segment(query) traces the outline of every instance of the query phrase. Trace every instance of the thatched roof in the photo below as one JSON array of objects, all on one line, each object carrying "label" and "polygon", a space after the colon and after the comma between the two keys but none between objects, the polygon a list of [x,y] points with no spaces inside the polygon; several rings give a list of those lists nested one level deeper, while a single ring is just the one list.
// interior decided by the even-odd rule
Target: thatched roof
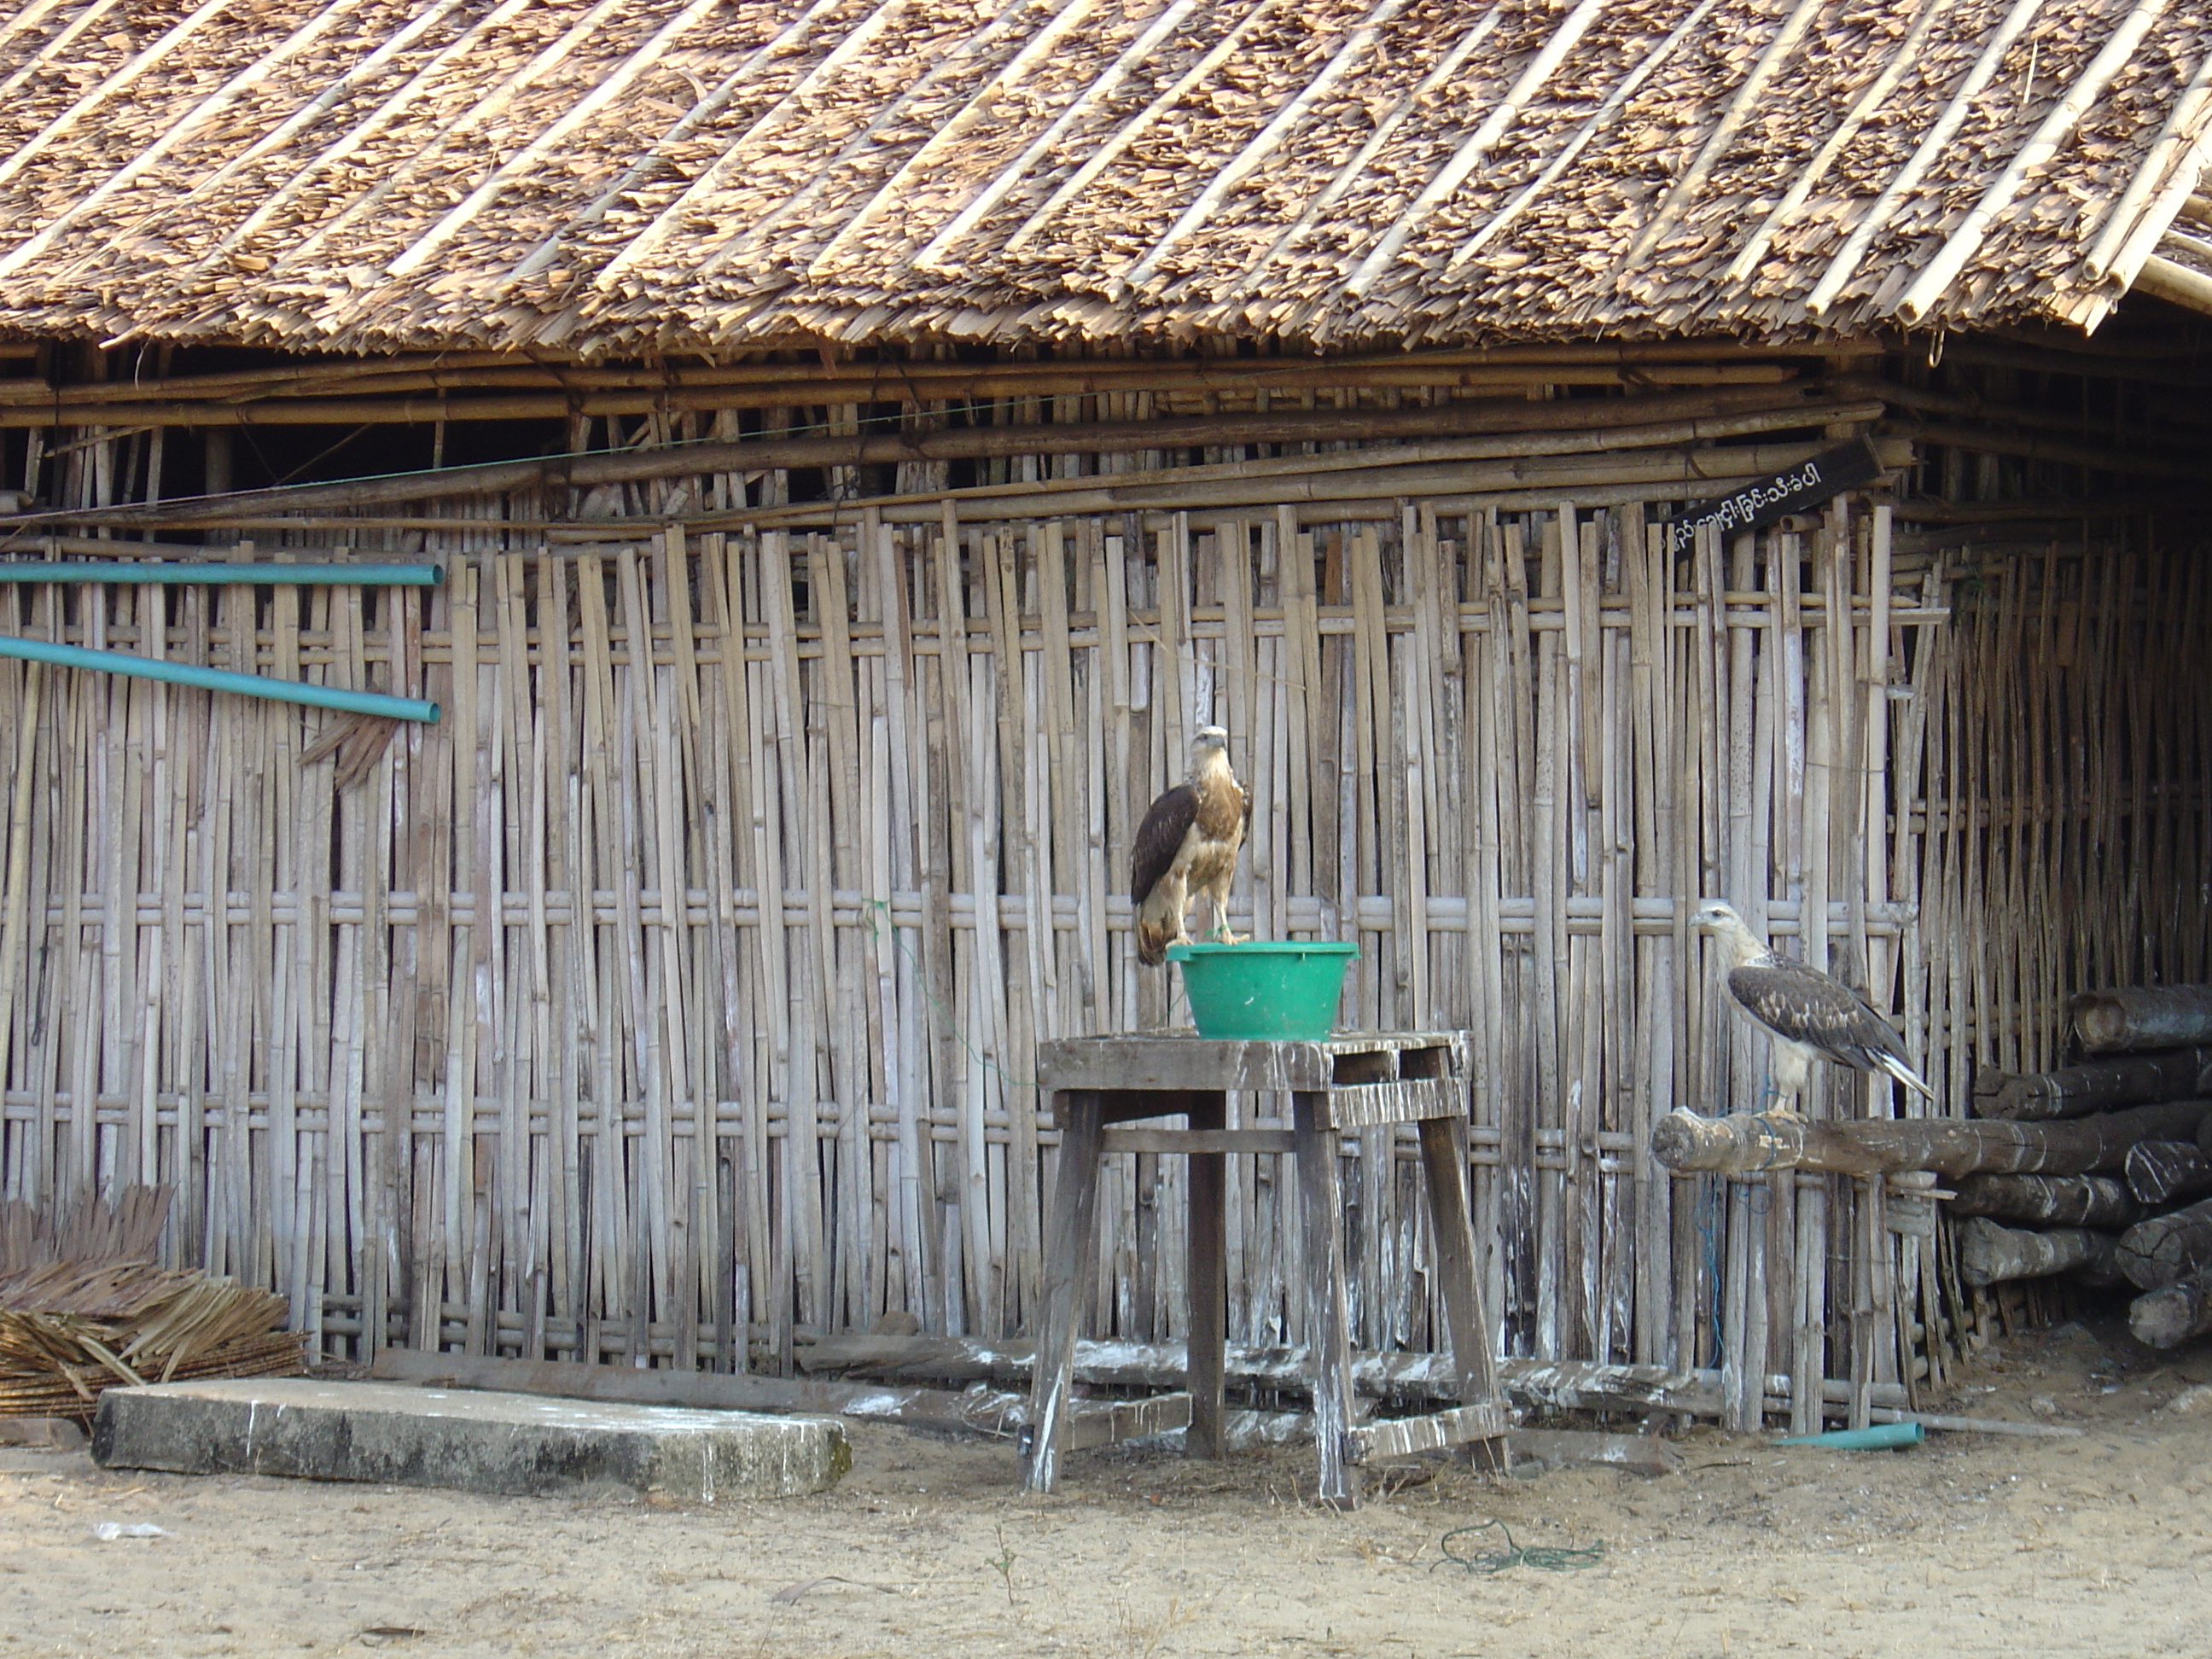
[{"label": "thatched roof", "polygon": [[2142,267],[2205,159],[2212,12],[2197,0],[21,0],[0,29],[0,327],[356,349],[483,345],[594,352],[953,338],[1013,341],[1262,336],[1327,344],[1718,332],[1863,334],[1879,328],[2098,321]]}]

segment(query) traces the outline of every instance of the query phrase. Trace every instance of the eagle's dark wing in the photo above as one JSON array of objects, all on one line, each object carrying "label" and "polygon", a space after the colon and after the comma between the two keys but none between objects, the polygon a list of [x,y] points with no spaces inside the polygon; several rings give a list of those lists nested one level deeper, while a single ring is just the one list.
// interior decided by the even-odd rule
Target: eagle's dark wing
[{"label": "eagle's dark wing", "polygon": [[1166,791],[1152,804],[1137,830],[1133,849],[1132,902],[1141,906],[1154,886],[1168,873],[1198,812],[1197,793],[1186,783]]},{"label": "eagle's dark wing", "polygon": [[1759,1021],[1783,1036],[1807,1044],[1832,1060],[1858,1070],[1883,1072],[1918,1086],[1897,1032],[1869,1004],[1842,982],[1801,961],[1781,957],[1734,969],[1728,977],[1729,990]]}]

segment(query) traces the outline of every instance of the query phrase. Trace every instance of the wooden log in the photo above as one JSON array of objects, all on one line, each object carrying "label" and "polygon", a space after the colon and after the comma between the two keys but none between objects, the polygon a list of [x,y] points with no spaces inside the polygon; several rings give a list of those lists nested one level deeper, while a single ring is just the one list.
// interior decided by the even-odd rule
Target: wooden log
[{"label": "wooden log", "polygon": [[[1513,1357],[1496,1362],[1500,1388],[1516,1407],[1540,1411],[1669,1411],[1711,1417],[1721,1412],[1718,1371]],[[1018,1382],[1030,1376],[1036,1346],[1026,1340],[988,1343],[970,1339],[859,1334],[823,1339],[796,1351],[795,1358],[807,1371],[859,1375],[889,1382]],[[1464,1380],[1457,1361],[1448,1352],[1362,1352],[1352,1356],[1352,1384],[1359,1395],[1418,1401],[1455,1401]],[[1074,1377],[1086,1385],[1124,1388],[1180,1386],[1185,1377],[1185,1345],[1086,1340],[1078,1343]],[[1306,1391],[1308,1353],[1303,1348],[1228,1346],[1224,1375],[1232,1387],[1281,1394]],[[1905,1405],[1903,1385],[1882,1384],[1873,1389],[1876,1404]],[[1789,1376],[1774,1373],[1765,1379],[1765,1392],[1787,1395],[1792,1385]],[[1832,1380],[1823,1384],[1826,1400],[1847,1400],[1850,1384]]]},{"label": "wooden log", "polygon": [[2130,1188],[2140,1203],[2153,1209],[2212,1192],[2212,1158],[2194,1141],[2145,1140],[2130,1149],[2125,1166],[2125,1176]]},{"label": "wooden log", "polygon": [[1707,1118],[1678,1109],[1654,1126],[1652,1155],[1674,1170],[1749,1173],[1796,1168],[1858,1175],[1929,1170],[1954,1178],[1979,1172],[2081,1174],[2118,1169],[2138,1140],[2194,1135],[2212,1103],[2191,1100],[2052,1123],[1942,1119],[1814,1121],[1786,1112]]},{"label": "wooden log", "polygon": [[720,472],[1049,453],[1115,453],[1185,447],[1343,441],[1460,434],[1583,431],[1786,407],[1802,396],[1765,386],[1724,392],[1571,401],[1488,400],[1392,410],[1289,410],[1251,416],[1212,416],[1155,420],[972,427],[872,434],[707,442],[655,449],[555,456],[195,497],[150,506],[125,506],[27,515],[32,520],[128,526],[212,521],[242,514],[341,509],[434,498],[568,488]]},{"label": "wooden log", "polygon": [[2190,1206],[2140,1222],[2123,1234],[2118,1243],[2119,1266],[2128,1279],[2142,1290],[2151,1290],[2178,1282],[2212,1265],[2212,1200],[2205,1200]]},{"label": "wooden log", "polygon": [[2092,1054],[2162,1049],[2195,1044],[2212,1044],[2212,985],[2197,984],[2161,987],[2137,987],[2098,990],[2078,994],[2069,1003],[2069,1016],[2085,1049]]},{"label": "wooden log", "polygon": [[1955,1217],[1987,1217],[1996,1220],[2032,1223],[2044,1225],[2125,1227],[2142,1218],[2146,1212],[2124,1180],[2101,1176],[1984,1175],[1972,1175],[1960,1180],[1949,1209]]},{"label": "wooden log", "polygon": [[2007,1228],[1984,1216],[1967,1219],[1959,1230],[1960,1273],[1967,1284],[1984,1286],[2007,1280],[2049,1276],[2083,1268],[2094,1277],[2110,1277],[2113,1270],[2114,1240],[2109,1234],[2084,1229],[2063,1228],[2039,1231]]},{"label": "wooden log", "polygon": [[2136,1339],[2153,1347],[2172,1348],[2212,1329],[2212,1269],[2197,1273],[2139,1296],[2131,1303],[2129,1316],[2130,1328]]},{"label": "wooden log", "polygon": [[[385,1349],[371,1369],[372,1377],[428,1387],[477,1389],[691,1408],[816,1413],[937,1431],[1018,1440],[1027,1423],[1030,1402],[1025,1395],[1001,1389],[944,1390],[559,1362],[542,1362],[407,1349]],[[1062,1437],[1063,1449],[1082,1449],[1138,1435],[1175,1431],[1188,1424],[1189,1396],[1172,1393],[1137,1401],[1078,1401]],[[1311,1440],[1311,1417],[1299,1413],[1241,1411],[1227,1413],[1223,1440],[1231,1451]],[[1932,1428],[2005,1434],[2079,1433],[2040,1425],[1936,1416],[1877,1406],[1875,1421],[1919,1420]],[[1835,1383],[1826,1392],[1831,1410],[1841,1408],[1847,1385]],[[1550,1444],[1565,1441],[1561,1431],[1514,1431],[1513,1436],[1548,1436]],[[1611,1463],[1620,1460],[1601,1455],[1586,1461]],[[1601,1437],[1640,1442],[1645,1437]]]},{"label": "wooden log", "polygon": [[2033,1073],[2011,1073],[1990,1068],[1977,1072],[1972,1109],[1978,1117],[2035,1120],[2069,1119],[2129,1106],[2212,1096],[2212,1047],[2189,1047]]}]

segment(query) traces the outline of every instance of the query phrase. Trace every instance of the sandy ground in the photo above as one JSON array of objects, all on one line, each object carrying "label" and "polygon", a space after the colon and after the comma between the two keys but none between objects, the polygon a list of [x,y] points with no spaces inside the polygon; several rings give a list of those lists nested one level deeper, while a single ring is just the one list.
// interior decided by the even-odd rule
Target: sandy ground
[{"label": "sandy ground", "polygon": [[[862,1426],[853,1473],[832,1492],[799,1501],[690,1510],[611,1498],[488,1499],[432,1491],[99,1470],[84,1453],[0,1449],[0,1655],[256,1655],[388,1647],[427,1655],[852,1656],[1316,1654],[1729,1659],[1748,1655],[2212,1655],[2212,1343],[2155,1358],[2111,1328],[2072,1327],[1990,1353],[1956,1409],[2079,1424],[2078,1441],[1942,1436],[1913,1450],[1839,1455],[1700,1431],[1678,1440],[1686,1468],[1652,1480],[1591,1469],[1498,1479],[1430,1463],[1399,1468],[1379,1499],[1349,1515],[1303,1503],[1311,1454],[1291,1449],[1211,1464],[1132,1449],[1075,1456],[1060,1492],[1042,1499],[1018,1492],[1012,1450]],[[1604,1545],[1603,1561],[1586,1570],[1472,1575],[1443,1559],[1445,1534],[1496,1518],[1523,1545]],[[100,1540],[100,1522],[154,1523],[172,1535]]]}]

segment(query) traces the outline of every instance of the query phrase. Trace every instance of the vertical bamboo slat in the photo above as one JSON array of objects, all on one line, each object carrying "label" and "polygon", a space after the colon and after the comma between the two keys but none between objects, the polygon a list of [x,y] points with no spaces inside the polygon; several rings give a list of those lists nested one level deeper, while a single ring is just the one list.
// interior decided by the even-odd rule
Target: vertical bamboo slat
[{"label": "vertical bamboo slat", "polygon": [[[1674,552],[1644,507],[1462,513],[1414,502],[1390,520],[1303,527],[1296,513],[890,526],[874,520],[809,538],[739,530],[569,555],[455,546],[438,593],[59,589],[21,600],[19,632],[442,701],[439,726],[401,732],[358,782],[301,759],[325,715],[25,665],[1,667],[0,1194],[145,1176],[179,1186],[172,1250],[276,1285],[328,1351],[365,1355],[384,1340],[684,1366],[787,1363],[794,1342],[905,1308],[933,1329],[1015,1334],[1032,1321],[1055,1132],[1033,1089],[1038,1039],[1182,1016],[1172,979],[1134,963],[1125,879],[1133,827],[1205,718],[1225,720],[1256,814],[1235,899],[1240,931],[1359,940],[1348,1019],[1471,1031],[1474,1207],[1499,1345],[1520,1352],[1724,1368],[1735,1422],[1757,1422],[1771,1369],[1887,1382],[1936,1364],[1954,1306],[1934,1246],[1889,1233],[1885,1192],[1808,1178],[1675,1182],[1650,1165],[1645,1135],[1658,1114],[1755,1104],[1765,1054],[1722,1004],[1687,912],[1712,894],[1892,1006],[1954,1110],[1975,1064],[2044,1061],[2062,997],[2087,979],[2212,977],[2190,860],[2207,823],[2202,571],[2153,547],[2062,548],[1975,571],[1899,563],[1887,508]],[[1351,1259],[1363,1343],[1438,1340],[1398,1136],[1356,1139]],[[1110,1172],[1098,1315],[1133,1334],[1181,1329],[1180,1160],[1147,1157]],[[1231,1322],[1240,1338],[1297,1340],[1297,1225],[1267,1158],[1230,1176]],[[1239,1121],[1279,1123],[1283,1102],[1240,1099]]]}]

